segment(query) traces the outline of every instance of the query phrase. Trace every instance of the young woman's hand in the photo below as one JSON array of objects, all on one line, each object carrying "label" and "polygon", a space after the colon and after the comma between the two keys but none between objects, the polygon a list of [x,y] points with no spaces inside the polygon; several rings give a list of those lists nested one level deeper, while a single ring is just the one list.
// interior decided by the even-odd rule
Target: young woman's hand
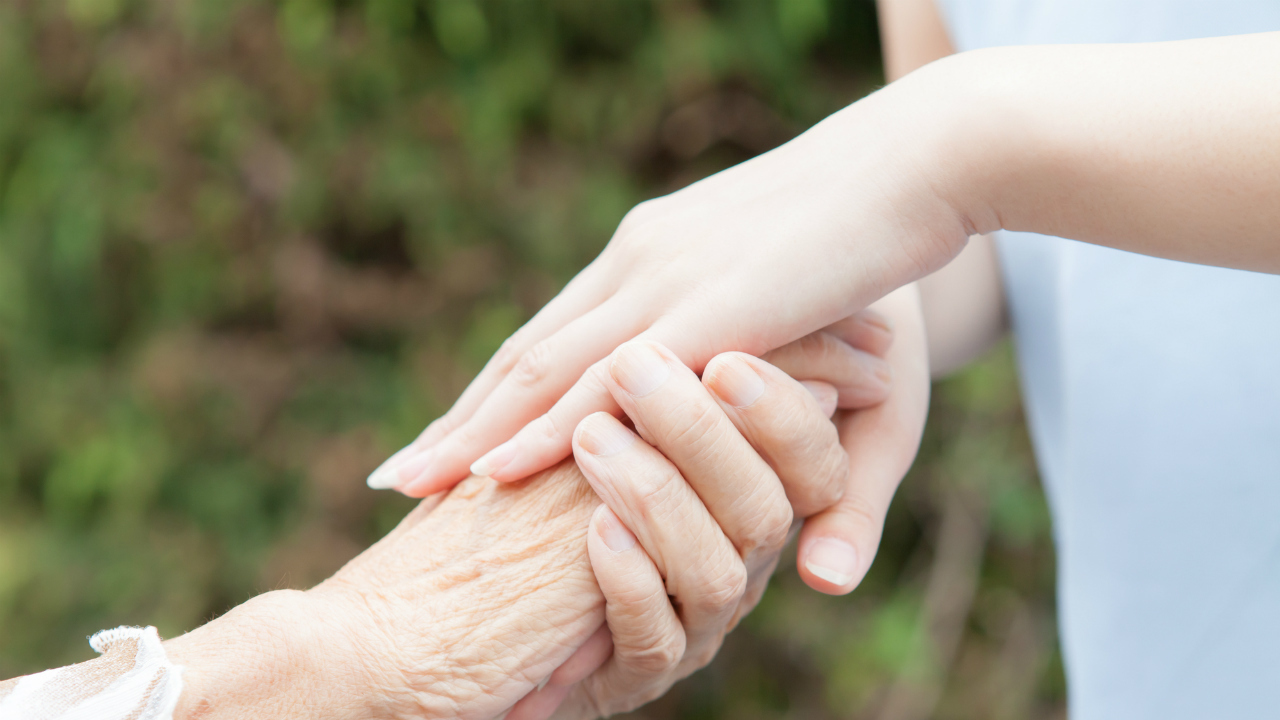
[{"label": "young woman's hand", "polygon": [[964,246],[970,231],[945,195],[947,185],[936,166],[947,167],[942,143],[923,113],[905,112],[917,95],[890,87],[835,115],[784,146],[672,194],[642,204],[630,212],[603,253],[499,350],[452,409],[371,477],[371,484],[422,497],[446,487],[472,472],[504,481],[519,479],[568,455],[575,426],[593,412],[621,412],[605,387],[605,358],[623,342],[636,339],[663,344],[685,365],[700,374],[712,357],[730,350],[760,356],[855,313],[892,290],[944,264]]},{"label": "young woman's hand", "polygon": [[942,266],[963,248],[968,236],[1004,228],[1056,235],[1161,257],[1273,273],[1280,272],[1280,202],[1280,123],[1280,32],[1165,43],[994,48],[952,56],[926,66],[832,116],[780,148],[631,211],[601,256],[505,345],[448,414],[371,481],[421,496],[460,480],[470,467],[499,479],[513,479],[568,455],[574,426],[593,411],[618,412],[600,380],[599,361],[627,339],[659,341],[696,372],[722,351],[762,354],[845,317],[891,290]]}]

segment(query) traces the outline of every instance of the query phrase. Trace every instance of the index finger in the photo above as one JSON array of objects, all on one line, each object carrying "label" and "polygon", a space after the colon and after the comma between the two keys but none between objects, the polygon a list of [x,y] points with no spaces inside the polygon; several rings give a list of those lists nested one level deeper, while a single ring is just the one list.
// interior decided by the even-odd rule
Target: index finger
[{"label": "index finger", "polygon": [[[474,474],[491,475],[499,466],[492,466],[495,459],[505,456],[491,452],[493,448],[511,437],[526,423],[552,407],[557,397],[577,383],[590,365],[636,333],[642,319],[639,312],[620,303],[615,296],[590,312],[574,320],[547,339],[536,344],[522,355],[513,368],[475,410],[471,418],[432,447],[402,458],[389,470],[400,474],[393,484],[410,496],[421,496],[451,487],[466,476],[469,469],[484,452],[491,467],[479,466]],[[560,446],[558,455],[531,471],[545,469],[569,454],[567,438]]]},{"label": "index finger", "polygon": [[[529,420],[530,399],[513,392],[495,391],[470,423],[431,451],[438,456],[432,460],[434,466],[421,471],[402,488],[402,492],[417,497],[447,488],[457,481],[469,461],[471,473],[503,482],[514,482],[551,466],[570,455],[574,430],[583,419],[598,411],[620,416],[621,410],[604,381],[609,354],[627,341],[651,338],[659,334],[653,327],[636,334],[632,327],[642,319],[638,314],[630,324],[616,316],[627,317],[626,300],[616,296],[595,311],[601,322],[583,330],[576,346],[557,337],[550,364],[578,362],[583,356],[601,358],[583,372],[567,390],[561,387],[547,388],[546,382],[530,387],[530,393],[564,393],[545,413],[535,418],[512,436],[511,423]],[[685,354],[697,358],[696,353],[680,353],[671,343],[666,345],[688,367],[699,369]],[[504,436],[512,439],[494,447]],[[473,428],[476,436],[467,437]]]},{"label": "index finger", "polygon": [[481,404],[515,368],[521,357],[539,342],[562,329],[572,321],[596,308],[609,298],[604,285],[596,279],[592,271],[592,265],[588,265],[580,274],[576,276],[523,326],[503,342],[500,347],[445,414],[431,423],[410,445],[422,451],[435,444],[472,417]]}]

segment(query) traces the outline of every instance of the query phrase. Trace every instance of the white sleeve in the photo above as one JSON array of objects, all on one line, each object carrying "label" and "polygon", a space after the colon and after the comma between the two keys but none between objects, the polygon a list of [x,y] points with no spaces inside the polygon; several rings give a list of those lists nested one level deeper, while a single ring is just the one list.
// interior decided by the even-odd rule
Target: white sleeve
[{"label": "white sleeve", "polygon": [[169,662],[155,627],[121,627],[99,632],[90,639],[90,644],[101,656],[87,662],[0,682],[0,720],[27,720],[31,718],[54,720],[170,720],[182,688],[181,668]]}]

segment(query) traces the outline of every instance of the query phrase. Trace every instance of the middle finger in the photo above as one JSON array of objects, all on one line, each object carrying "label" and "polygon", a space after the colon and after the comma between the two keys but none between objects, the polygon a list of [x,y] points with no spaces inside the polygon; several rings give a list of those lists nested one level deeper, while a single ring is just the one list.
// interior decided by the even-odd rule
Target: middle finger
[{"label": "middle finger", "polygon": [[619,347],[612,357],[604,383],[641,435],[676,466],[746,561],[751,562],[759,555],[768,555],[782,546],[792,523],[792,511],[783,488],[772,469],[755,451],[693,372],[664,347],[648,341],[633,341]]},{"label": "middle finger", "polygon": [[573,438],[575,459],[594,490],[638,540],[666,581],[667,593],[675,599],[691,650],[715,644],[734,614],[746,587],[747,570],[735,549],[691,487],[667,459],[607,413],[595,413],[579,424]]}]

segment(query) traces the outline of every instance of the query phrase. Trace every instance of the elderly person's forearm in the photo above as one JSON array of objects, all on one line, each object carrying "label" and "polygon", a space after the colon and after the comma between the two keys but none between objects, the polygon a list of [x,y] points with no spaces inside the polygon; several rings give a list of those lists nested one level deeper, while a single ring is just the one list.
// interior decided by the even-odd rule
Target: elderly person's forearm
[{"label": "elderly person's forearm", "polygon": [[463,483],[435,507],[416,510],[397,530],[314,590],[273,592],[255,599],[207,626],[166,644],[174,661],[187,667],[185,690],[175,719],[380,717],[469,718],[485,720],[502,712],[565,660],[603,621],[603,602],[586,556],[586,524],[599,501],[571,462],[515,487],[475,478]]}]

